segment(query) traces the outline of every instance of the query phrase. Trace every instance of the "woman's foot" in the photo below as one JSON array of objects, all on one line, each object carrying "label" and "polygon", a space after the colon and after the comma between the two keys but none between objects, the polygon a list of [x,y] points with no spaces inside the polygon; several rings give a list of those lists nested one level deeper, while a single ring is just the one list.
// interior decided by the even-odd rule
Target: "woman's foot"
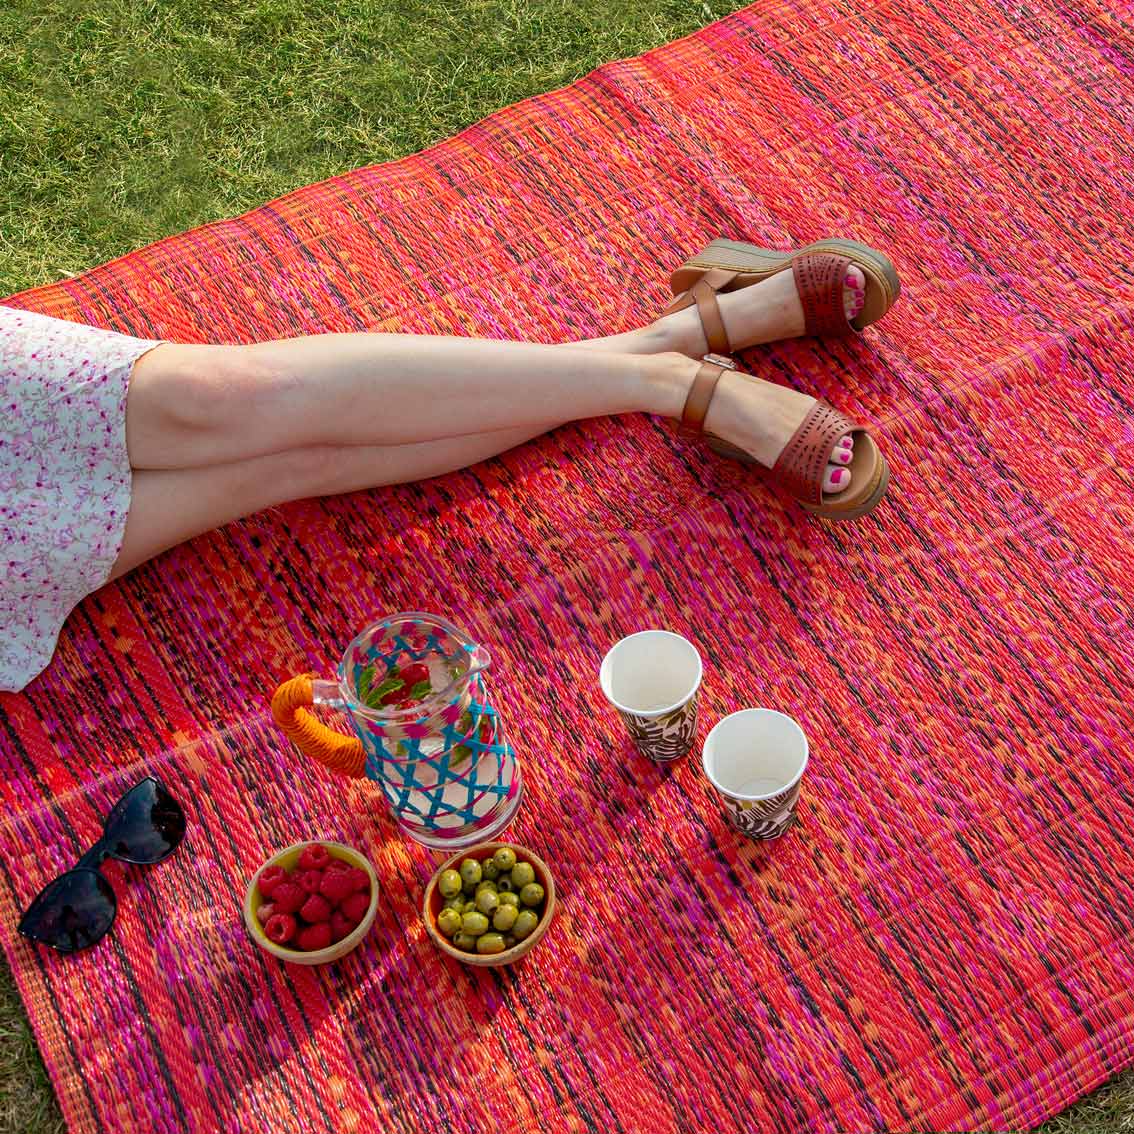
[{"label": "woman's foot", "polygon": [[[717,382],[704,424],[705,431],[743,450],[759,463],[771,469],[817,400],[780,385],[759,380],[750,375],[726,370]],[[655,394],[651,410],[679,420],[702,363],[679,354],[665,353],[645,356],[641,360],[643,379]],[[849,433],[839,439],[823,476],[823,492],[833,494],[844,492],[851,484],[850,466],[854,453],[854,441]]]},{"label": "woman's foot", "polygon": [[[726,372],[720,379],[705,422],[705,431],[738,446],[767,468],[772,468],[814,404],[814,398],[785,387],[736,372]],[[840,439],[823,474],[823,491],[834,495],[850,487],[851,477],[848,467],[853,459],[853,438],[848,433]]]},{"label": "woman's foot", "polygon": [[[722,322],[733,350],[741,350],[758,345],[803,335],[805,331],[805,318],[792,271],[782,271],[759,283],[717,296]],[[697,305],[692,305],[657,320],[647,331],[660,336],[663,350],[674,350],[693,358],[702,358],[709,350]],[[847,270],[843,283],[842,302],[848,322],[862,311],[865,302],[866,278],[860,266],[852,263]]]}]

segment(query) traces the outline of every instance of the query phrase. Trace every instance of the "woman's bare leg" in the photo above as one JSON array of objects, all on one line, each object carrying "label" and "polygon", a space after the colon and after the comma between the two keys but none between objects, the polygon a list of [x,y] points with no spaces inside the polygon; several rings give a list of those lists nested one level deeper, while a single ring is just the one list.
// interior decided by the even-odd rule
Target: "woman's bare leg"
[{"label": "woman's bare leg", "polygon": [[[247,347],[161,346],[139,360],[130,391],[126,427],[135,477],[133,503],[115,576],[192,536],[281,501],[426,478],[488,458],[568,419],[637,410],[678,417],[705,345],[695,310],[687,309],[637,331],[562,347],[409,336],[323,336]],[[708,428],[757,454],[775,454],[811,402],[791,391],[739,382],[726,374],[707,421]],[[789,273],[721,299],[722,314],[733,343],[744,346],[802,333],[802,314]]]},{"label": "woman's bare leg", "polygon": [[123,544],[111,576],[117,577],[163,551],[197,535],[267,507],[306,497],[332,495],[366,488],[422,480],[470,465],[502,452],[546,431],[542,426],[399,446],[317,447],[286,451],[232,463],[185,469],[135,471],[131,504]]},{"label": "woman's bare leg", "polygon": [[[126,412],[128,447],[135,468],[176,468],[228,462],[297,447],[327,444],[396,445],[638,410],[675,416],[690,378],[675,383],[661,378],[646,357],[679,353],[696,360],[706,348],[696,310],[691,307],[633,332],[561,347],[456,337],[370,334],[322,335],[241,346],[163,345],[138,360]],[[785,272],[758,285],[720,297],[721,313],[732,341],[738,348],[803,333],[803,316],[791,273]]]},{"label": "woman's bare leg", "polygon": [[137,362],[127,401],[127,443],[132,465],[139,469],[181,468],[246,459],[289,449],[325,445],[397,445],[511,429],[532,429],[570,420],[635,411],[678,416],[698,365],[678,354],[638,355],[453,337],[368,334],[332,334],[242,346],[158,346]]}]

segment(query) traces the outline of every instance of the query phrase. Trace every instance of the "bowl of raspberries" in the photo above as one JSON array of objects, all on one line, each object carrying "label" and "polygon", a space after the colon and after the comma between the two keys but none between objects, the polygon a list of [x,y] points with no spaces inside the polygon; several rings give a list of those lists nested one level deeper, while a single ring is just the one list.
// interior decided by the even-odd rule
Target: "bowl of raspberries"
[{"label": "bowl of raspberries", "polygon": [[254,942],[274,956],[294,964],[317,965],[336,961],[354,949],[369,930],[376,914],[379,890],[376,874],[368,861],[353,848],[334,842],[305,842],[288,847],[265,862],[252,878],[244,901],[244,919]]}]

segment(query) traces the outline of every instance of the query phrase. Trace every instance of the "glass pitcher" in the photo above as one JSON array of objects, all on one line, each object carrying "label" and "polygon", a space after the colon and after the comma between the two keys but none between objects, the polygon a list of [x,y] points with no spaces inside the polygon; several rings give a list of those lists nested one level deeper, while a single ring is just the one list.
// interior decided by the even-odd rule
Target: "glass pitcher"
[{"label": "glass pitcher", "polygon": [[[339,664],[336,681],[317,680],[308,675],[283,682],[272,697],[272,717],[302,752],[340,773],[377,781],[403,833],[430,848],[450,851],[494,838],[512,821],[523,795],[520,770],[499,715],[489,699],[483,674],[491,662],[488,651],[448,621],[434,614],[410,612],[391,615],[366,628],[349,644]],[[349,714],[356,736],[346,736],[323,725],[307,710],[313,705],[324,705]],[[415,683],[412,689],[399,676],[405,671]]]}]

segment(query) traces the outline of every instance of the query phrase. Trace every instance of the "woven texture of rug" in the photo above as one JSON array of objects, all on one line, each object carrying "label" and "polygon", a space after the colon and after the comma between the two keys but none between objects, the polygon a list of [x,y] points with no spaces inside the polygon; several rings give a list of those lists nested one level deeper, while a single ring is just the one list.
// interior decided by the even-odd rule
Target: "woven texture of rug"
[{"label": "woven texture of rug", "polygon": [[[53,665],[24,695],[0,697],[0,933],[72,1131],[532,1132],[968,1130],[1032,1125],[1129,1064],[1134,1056],[1134,810],[1130,537],[1133,525],[1134,9],[1127,3],[982,0],[966,5],[777,0],[498,114],[424,154],[336,178],[8,302],[148,337],[224,342],[367,329],[563,340],[623,330],[659,311],[671,269],[716,234],[784,247],[826,234],[852,235],[889,251],[905,282],[899,306],[860,340],[791,342],[751,354],[748,364],[874,425],[894,472],[888,502],[860,524],[826,527],[659,422],[642,417],[581,423],[471,470],[426,484],[287,506],[190,542],[92,597],[71,617]],[[529,794],[514,833],[553,865],[562,899],[554,930],[520,968],[491,975],[446,962],[428,941],[417,912],[432,859],[394,833],[375,791],[339,780],[293,753],[269,720],[266,697],[279,679],[307,669],[328,675],[350,636],[379,613],[418,607],[453,616],[495,651],[493,686],[517,740]],[[813,746],[798,828],[764,848],[730,835],[693,756],[666,774],[634,757],[596,685],[599,658],[618,636],[656,625],[691,636],[705,657],[701,734],[721,714],[753,703],[779,707],[799,718]],[[253,949],[239,922],[244,882],[270,851],[310,835],[338,838],[372,855],[385,889],[367,944],[335,968],[291,971]],[[189,812],[187,847],[159,868],[114,872],[120,920],[103,945],[67,961],[30,947],[14,934],[19,908],[98,834],[106,807],[143,769],[162,776]]]}]

